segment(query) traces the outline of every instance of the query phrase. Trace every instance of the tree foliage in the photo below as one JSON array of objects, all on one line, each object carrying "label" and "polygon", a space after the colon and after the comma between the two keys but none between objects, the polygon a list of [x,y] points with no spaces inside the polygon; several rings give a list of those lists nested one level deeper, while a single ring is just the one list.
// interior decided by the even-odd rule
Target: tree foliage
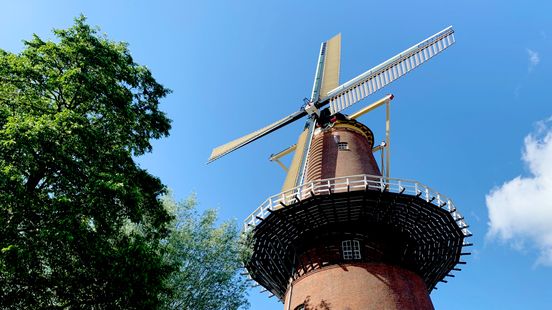
[{"label": "tree foliage", "polygon": [[[165,278],[174,268],[165,258],[160,240],[167,236],[171,216],[161,204],[160,197],[166,190],[161,182],[136,164],[132,156],[151,151],[150,140],[168,135],[170,121],[158,108],[159,100],[170,92],[157,82],[148,69],[134,62],[126,44],[111,41],[87,25],[84,17],[79,17],[70,29],[54,31],[57,41],[45,41],[35,35],[31,40],[24,42],[25,49],[17,55],[0,49],[0,308],[40,308],[103,309],[156,308],[160,302],[159,297],[167,290]],[[141,228],[127,230],[129,224]]]},{"label": "tree foliage", "polygon": [[200,215],[196,209],[197,202],[194,195],[182,202],[177,202],[169,195],[164,200],[165,207],[176,215],[172,227],[170,235],[166,243],[167,250],[166,257],[169,265],[178,265],[178,272],[173,273],[168,280],[168,285],[173,288],[173,294],[166,297],[166,307],[170,309],[236,309],[240,307],[247,308],[246,292],[247,284],[244,278],[238,272],[242,265],[241,256],[240,235],[235,223],[231,221],[225,222],[217,227],[217,211],[211,208]]}]

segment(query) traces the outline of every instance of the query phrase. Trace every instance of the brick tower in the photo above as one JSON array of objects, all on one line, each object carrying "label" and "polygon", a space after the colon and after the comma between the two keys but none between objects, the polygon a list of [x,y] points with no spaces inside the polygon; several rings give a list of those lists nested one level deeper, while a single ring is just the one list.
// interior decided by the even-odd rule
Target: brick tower
[{"label": "brick tower", "polygon": [[300,186],[270,197],[246,220],[247,230],[253,228],[254,252],[246,266],[252,278],[285,303],[284,309],[433,309],[429,294],[432,289],[460,264],[464,238],[470,235],[461,215],[457,212],[451,200],[418,182],[383,177],[372,154],[374,138],[371,129],[338,113],[333,123],[325,128],[316,128],[308,158],[306,181]]},{"label": "brick tower", "polygon": [[[463,247],[471,245],[464,240],[471,235],[464,220],[450,199],[420,182],[389,177],[389,103],[393,96],[389,95],[356,113],[346,116],[340,112],[415,68],[454,43],[453,30],[449,27],[343,84],[339,85],[340,35],[322,44],[311,98],[302,109],[262,129],[214,149],[210,159],[212,161],[308,114],[309,119],[296,144],[271,157],[288,172],[281,192],[266,199],[245,221],[244,230],[250,235],[252,255],[244,262],[249,278],[284,303],[284,310],[317,309],[434,309],[429,294],[439,281],[446,282],[445,278],[454,276],[450,272],[461,270],[456,266],[462,263]],[[374,135],[370,129],[356,120],[357,117],[383,104],[387,106],[386,143],[374,148]],[[288,169],[278,158],[295,151]],[[378,151],[387,156],[379,167],[373,154]]]}]

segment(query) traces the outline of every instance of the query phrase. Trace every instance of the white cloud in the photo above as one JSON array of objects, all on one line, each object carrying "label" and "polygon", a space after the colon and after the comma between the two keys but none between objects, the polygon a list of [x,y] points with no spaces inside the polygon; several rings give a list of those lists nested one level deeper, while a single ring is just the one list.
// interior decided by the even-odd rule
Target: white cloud
[{"label": "white cloud", "polygon": [[540,253],[536,264],[552,266],[552,126],[552,117],[547,120],[538,123],[535,132],[525,137],[522,160],[529,170],[530,176],[526,177],[518,176],[499,187],[493,189],[486,196],[486,203],[489,214],[489,230],[486,236],[490,239],[498,239],[511,245],[514,249],[521,250],[528,246],[537,248]]},{"label": "white cloud", "polygon": [[532,50],[527,48],[526,50],[528,54],[529,65],[528,70],[531,71],[540,63],[540,57],[538,52]]}]

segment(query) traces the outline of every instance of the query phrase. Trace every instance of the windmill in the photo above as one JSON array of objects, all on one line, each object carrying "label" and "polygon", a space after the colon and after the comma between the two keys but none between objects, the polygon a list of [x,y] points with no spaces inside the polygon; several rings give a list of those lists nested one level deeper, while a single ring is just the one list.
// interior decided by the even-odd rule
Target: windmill
[{"label": "windmill", "polygon": [[[253,255],[245,264],[251,278],[285,303],[287,309],[301,309],[315,306],[322,302],[355,309],[362,309],[374,307],[432,309],[428,293],[441,281],[461,264],[462,248],[471,245],[463,240],[471,235],[464,220],[450,199],[419,182],[390,178],[389,104],[394,95],[387,95],[359,111],[347,116],[341,112],[388,85],[454,44],[454,29],[448,27],[343,84],[339,84],[341,38],[340,34],[321,44],[311,96],[301,109],[263,128],[214,149],[208,161],[212,162],[274,131],[305,117],[307,121],[295,144],[276,154],[271,155],[270,159],[280,164],[287,172],[282,192],[267,199],[245,222],[245,230],[253,234]],[[384,143],[374,148],[373,132],[355,119],[382,105],[386,105],[386,137]],[[294,155],[289,168],[278,160],[293,151]],[[374,151],[382,151],[382,174],[373,156]],[[360,296],[350,296],[350,290],[366,289]],[[343,271],[335,266],[349,266]],[[395,279],[382,282],[381,277]]]},{"label": "windmill", "polygon": [[[339,85],[341,38],[340,34],[321,44],[311,96],[310,100],[299,110],[265,127],[213,149],[208,161],[210,163],[268,134],[294,122],[306,116],[310,117],[306,127],[300,136],[299,143],[281,152],[296,150],[296,154],[306,154],[309,148],[310,137],[316,125],[328,121],[330,116],[334,115],[369,96],[412,70],[449,47],[454,43],[454,30],[450,26],[441,31],[411,47],[343,84]],[[299,160],[302,156],[296,156],[292,164],[290,179],[295,181],[294,185],[299,185],[304,172],[305,162],[298,163],[295,159]],[[328,104],[329,109],[319,111]]]}]

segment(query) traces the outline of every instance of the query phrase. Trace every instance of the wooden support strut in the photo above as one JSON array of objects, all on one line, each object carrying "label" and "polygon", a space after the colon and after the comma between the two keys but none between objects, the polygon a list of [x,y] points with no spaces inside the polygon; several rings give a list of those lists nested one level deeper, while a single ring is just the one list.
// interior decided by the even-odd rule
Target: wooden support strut
[{"label": "wooden support strut", "polygon": [[279,159],[288,154],[296,150],[297,144],[295,144],[275,154],[272,154],[269,158],[270,161],[274,161],[280,165],[287,173],[289,169],[279,160]]},{"label": "wooden support strut", "polygon": [[[390,176],[390,102],[395,97],[391,94],[389,94],[384,97],[364,108],[348,116],[349,119],[355,119],[371,111],[384,104],[385,104],[386,108],[385,138],[384,145],[381,145],[374,148],[371,150],[374,152],[381,150],[382,160],[382,167],[383,173],[388,179]],[[383,158],[385,158],[385,162],[383,162]]]}]

